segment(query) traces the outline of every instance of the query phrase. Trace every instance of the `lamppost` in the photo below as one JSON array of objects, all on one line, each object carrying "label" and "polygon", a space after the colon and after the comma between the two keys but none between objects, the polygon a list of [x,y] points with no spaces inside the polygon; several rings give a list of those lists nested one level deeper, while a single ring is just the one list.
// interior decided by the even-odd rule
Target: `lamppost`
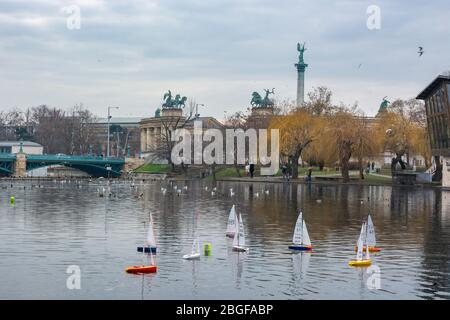
[{"label": "lamppost", "polygon": [[109,105],[108,109],[108,113],[107,126],[108,124],[107,133],[107,158],[109,158],[110,154],[110,121],[111,117],[110,112],[111,109],[119,109],[119,107],[110,107]]},{"label": "lamppost", "polygon": [[198,106],[206,106],[203,104],[196,104],[196,107],[195,118],[198,118],[199,116],[198,110]]}]

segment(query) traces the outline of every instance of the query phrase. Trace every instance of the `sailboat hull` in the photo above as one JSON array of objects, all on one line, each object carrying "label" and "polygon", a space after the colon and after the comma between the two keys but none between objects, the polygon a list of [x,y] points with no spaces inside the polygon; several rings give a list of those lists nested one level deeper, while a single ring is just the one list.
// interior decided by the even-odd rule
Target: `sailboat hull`
[{"label": "sailboat hull", "polygon": [[150,252],[154,254],[156,254],[157,250],[157,247],[137,247],[137,252],[143,252],[144,249],[145,251],[145,253],[150,253]]},{"label": "sailboat hull", "polygon": [[297,251],[310,251],[312,250],[312,246],[307,246],[295,245],[291,245],[288,247],[290,250]]},{"label": "sailboat hull", "polygon": [[200,253],[194,253],[192,254],[188,254],[183,256],[183,259],[189,260],[200,259]]},{"label": "sailboat hull", "polygon": [[238,252],[246,252],[250,249],[243,247],[237,246],[233,246],[232,250]]},{"label": "sailboat hull", "polygon": [[151,266],[134,266],[126,268],[125,270],[127,273],[136,274],[155,273],[157,272],[157,266],[153,265],[149,265]]},{"label": "sailboat hull", "polygon": [[350,266],[357,267],[361,267],[370,266],[372,262],[369,258],[368,260],[359,260],[361,261],[355,260],[349,261],[348,265]]},{"label": "sailboat hull", "polygon": [[[373,253],[374,252],[380,252],[381,250],[381,248],[377,247],[375,247],[369,246],[369,252]],[[356,245],[355,247],[355,251],[356,253],[358,249]],[[364,246],[363,249],[364,252],[366,250],[366,246]]]}]

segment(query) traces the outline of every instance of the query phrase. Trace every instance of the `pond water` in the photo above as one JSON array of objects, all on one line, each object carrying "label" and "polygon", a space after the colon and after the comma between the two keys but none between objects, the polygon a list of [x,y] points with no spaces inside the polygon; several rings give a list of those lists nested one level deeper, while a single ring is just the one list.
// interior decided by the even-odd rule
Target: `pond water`
[{"label": "pond water", "polygon": [[[376,187],[218,182],[216,195],[211,195],[211,183],[200,181],[174,182],[181,188],[186,185],[188,189],[178,196],[169,182],[134,182],[114,181],[110,183],[112,197],[98,197],[97,188],[108,188],[107,181],[53,181],[31,182],[2,180],[0,192],[2,201],[0,209],[0,299],[450,299],[450,193],[436,189]],[[360,229],[370,209],[377,236],[377,245],[383,250],[372,255],[374,269],[349,268],[348,261],[355,257],[354,249]],[[135,249],[145,242],[150,212],[153,218],[158,250],[156,258],[158,273],[148,275],[131,275],[124,272],[126,266],[142,264],[145,257]],[[228,214],[233,203],[243,218],[249,253],[232,252],[232,240],[225,237]],[[304,214],[313,247],[313,253],[293,254],[288,249],[299,210]],[[197,232],[202,247],[205,242],[211,243],[211,256],[201,256],[199,261],[183,261],[182,256],[190,251],[194,228],[194,214],[197,218]],[[69,290],[66,285],[69,265],[78,265],[81,271],[81,289]],[[375,275],[379,275],[379,289],[370,288],[367,283]],[[9,204],[10,195],[15,197],[15,205]],[[161,186],[169,189],[165,195],[161,191]],[[235,195],[230,197],[229,188],[234,189]]]}]

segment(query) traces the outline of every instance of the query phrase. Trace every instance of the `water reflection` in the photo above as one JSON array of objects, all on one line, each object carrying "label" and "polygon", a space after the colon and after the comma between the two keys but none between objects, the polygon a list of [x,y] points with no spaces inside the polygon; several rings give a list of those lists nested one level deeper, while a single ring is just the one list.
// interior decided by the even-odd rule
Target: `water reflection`
[{"label": "water reflection", "polygon": [[[298,299],[337,298],[360,299],[368,298],[387,299],[397,298],[448,299],[450,288],[449,272],[450,254],[450,192],[433,189],[311,185],[219,182],[215,185],[206,182],[142,182],[68,181],[12,182],[0,181],[3,199],[8,203],[0,208],[0,298],[78,298],[179,299],[199,298],[216,299],[225,298]],[[371,256],[381,271],[382,290],[369,290],[366,283],[368,275],[364,270],[348,268],[347,261],[354,257],[354,247],[362,222],[371,211],[381,252]],[[144,242],[151,213],[159,252],[156,257],[158,274],[137,277],[123,273],[125,266],[142,263],[142,257],[135,249]],[[248,255],[230,251],[232,240],[225,237],[228,213],[233,203],[245,222],[246,237],[251,247]],[[314,249],[313,253],[291,254],[288,249],[299,210],[303,212]],[[211,257],[202,256],[199,261],[183,261],[182,256],[190,247],[194,230],[198,230],[199,241],[212,243]],[[71,264],[80,265],[83,273],[82,290],[78,293],[65,289],[65,268]],[[105,187],[112,196],[99,197],[96,189]],[[15,196],[16,204],[9,204],[9,196]],[[213,196],[210,192],[214,186],[218,189]],[[230,195],[229,188],[234,190],[234,196]],[[160,188],[168,188],[164,195]]]}]

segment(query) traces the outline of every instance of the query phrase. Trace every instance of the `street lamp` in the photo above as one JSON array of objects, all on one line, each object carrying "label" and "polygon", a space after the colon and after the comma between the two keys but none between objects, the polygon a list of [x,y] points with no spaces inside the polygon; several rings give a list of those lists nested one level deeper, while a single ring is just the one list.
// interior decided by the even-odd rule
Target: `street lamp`
[{"label": "street lamp", "polygon": [[107,158],[109,158],[110,154],[110,121],[111,117],[110,112],[111,109],[119,109],[119,107],[110,107],[109,105],[108,109],[108,113],[107,126],[108,124],[107,133]]},{"label": "street lamp", "polygon": [[198,110],[198,106],[206,106],[203,104],[196,104],[196,109],[195,118],[198,118],[199,116]]}]

